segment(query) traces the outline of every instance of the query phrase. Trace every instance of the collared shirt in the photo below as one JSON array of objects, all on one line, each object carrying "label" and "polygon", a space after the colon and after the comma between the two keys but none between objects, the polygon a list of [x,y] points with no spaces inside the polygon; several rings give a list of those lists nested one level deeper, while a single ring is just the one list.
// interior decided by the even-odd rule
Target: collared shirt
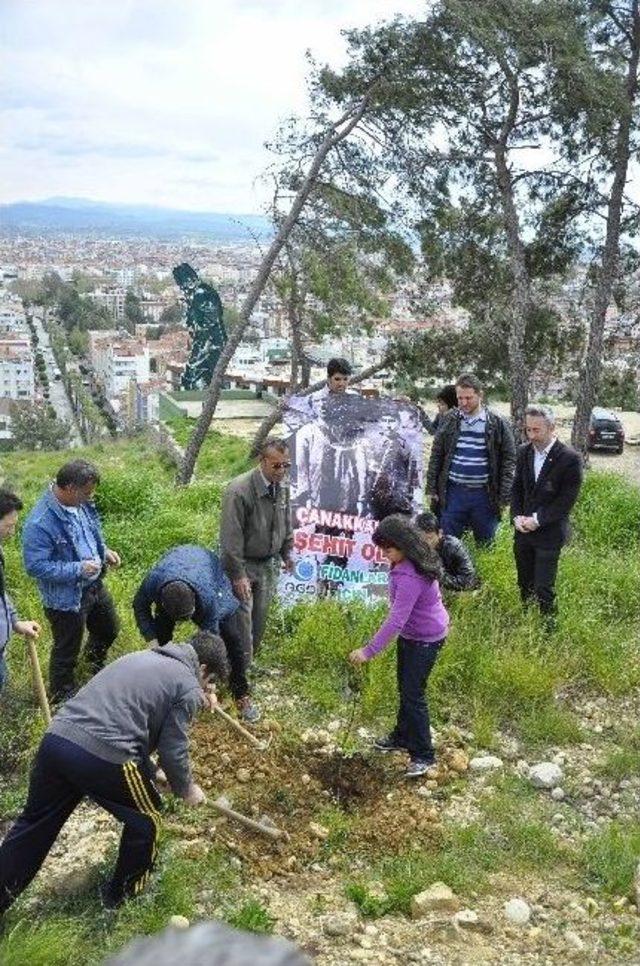
[{"label": "collared shirt", "polygon": [[540,473],[550,450],[556,441],[556,437],[554,436],[551,441],[545,449],[540,451],[534,446],[534,478],[537,483],[537,481]]},{"label": "collared shirt", "polygon": [[[75,536],[78,550],[81,560],[93,560],[100,563],[100,553],[95,536],[78,507],[69,507],[58,501],[59,505],[68,516]],[[100,570],[98,573],[89,576],[83,575],[81,579],[83,584],[88,585],[100,578]]]},{"label": "collared shirt", "polygon": [[486,438],[486,427],[487,419],[486,410],[482,407],[478,413],[471,415],[462,414],[456,446],[449,470],[449,479],[451,483],[469,486],[483,486],[487,484],[489,479],[489,465]]}]

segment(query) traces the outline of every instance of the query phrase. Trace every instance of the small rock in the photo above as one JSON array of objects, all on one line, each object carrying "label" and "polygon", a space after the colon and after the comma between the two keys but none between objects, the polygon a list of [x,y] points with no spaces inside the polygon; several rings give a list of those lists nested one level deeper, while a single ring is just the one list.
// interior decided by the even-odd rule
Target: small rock
[{"label": "small rock", "polygon": [[250,781],[251,777],[251,772],[246,768],[239,768],[236,774],[237,780],[242,783],[246,783]]},{"label": "small rock", "polygon": [[458,929],[470,932],[489,933],[493,931],[492,925],[486,920],[480,917],[474,910],[468,909],[463,909],[456,913],[453,918],[453,923]]},{"label": "small rock", "polygon": [[565,792],[563,788],[559,786],[557,786],[552,789],[551,794],[551,798],[555,801],[562,801],[565,797]]},{"label": "small rock", "polygon": [[465,752],[460,749],[455,749],[451,756],[448,763],[451,770],[461,774],[466,772],[469,768],[469,759]]},{"label": "small rock", "polygon": [[410,913],[412,919],[423,918],[429,911],[445,911],[454,912],[459,910],[461,902],[448,885],[441,882],[435,882],[426,890],[412,897]]},{"label": "small rock", "polygon": [[584,943],[578,934],[571,930],[567,930],[564,934],[564,938],[568,945],[578,951],[583,951],[585,947]]},{"label": "small rock", "polygon": [[484,773],[498,769],[503,767],[503,761],[496,756],[486,755],[474,757],[469,763],[469,770],[475,773]]},{"label": "small rock", "polygon": [[338,719],[334,719],[329,722],[327,726],[327,730],[332,733],[335,733],[339,731],[341,727],[341,723]]},{"label": "small rock", "polygon": [[178,929],[188,929],[190,926],[190,922],[185,916],[179,915],[171,915],[168,921],[168,926]]},{"label": "small rock", "polygon": [[613,901],[612,905],[613,909],[617,912],[622,912],[630,905],[628,897],[624,896]]},{"label": "small rock", "polygon": [[531,909],[527,902],[520,898],[514,898],[504,903],[504,912],[507,919],[515,925],[524,926],[529,923],[531,916]]},{"label": "small rock", "polygon": [[311,780],[310,776],[306,773],[302,774],[301,779],[302,784],[307,785],[311,782]]},{"label": "small rock", "polygon": [[348,936],[352,934],[357,923],[356,916],[346,914],[336,914],[326,917],[323,923],[323,930],[325,935],[337,937],[344,936]]},{"label": "small rock", "polygon": [[220,756],[220,760],[222,764],[227,765],[231,763],[231,758],[230,754],[226,752],[222,752]]},{"label": "small rock", "polygon": [[560,783],[563,777],[563,773],[561,767],[553,762],[542,762],[532,766],[529,770],[529,779],[535,787],[543,789],[552,789]]},{"label": "small rock", "polygon": [[325,827],[312,821],[309,825],[309,830],[313,836],[323,841],[328,838],[330,834],[329,830]]}]

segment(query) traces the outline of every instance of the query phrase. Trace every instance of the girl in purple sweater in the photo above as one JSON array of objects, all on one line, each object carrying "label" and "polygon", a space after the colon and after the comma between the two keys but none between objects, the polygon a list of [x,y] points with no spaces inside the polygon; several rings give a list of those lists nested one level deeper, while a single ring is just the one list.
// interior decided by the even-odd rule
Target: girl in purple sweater
[{"label": "girl in purple sweater", "polygon": [[350,653],[349,660],[355,665],[360,665],[385,649],[393,638],[397,637],[397,675],[400,703],[396,724],[391,734],[375,741],[375,747],[383,752],[406,751],[411,755],[406,777],[420,777],[436,761],[431,740],[428,707],[425,694],[427,681],[448,631],[449,618],[442,601],[438,580],[441,568],[437,556],[424,542],[415,526],[405,516],[393,515],[384,519],[373,534],[373,542],[382,548],[391,566],[389,586],[390,611],[382,626],[367,645]]}]

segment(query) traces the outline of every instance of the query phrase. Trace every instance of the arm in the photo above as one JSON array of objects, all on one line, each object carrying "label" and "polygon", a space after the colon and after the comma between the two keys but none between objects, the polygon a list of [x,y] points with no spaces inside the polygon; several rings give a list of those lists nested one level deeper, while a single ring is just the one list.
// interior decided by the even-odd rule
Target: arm
[{"label": "arm", "polygon": [[457,591],[471,590],[478,586],[479,581],[471,558],[463,543],[458,543],[450,550],[449,557],[444,566],[441,581],[441,586],[447,589]]},{"label": "arm", "polygon": [[223,567],[232,581],[246,578],[244,555],[245,540],[244,536],[245,520],[245,513],[244,504],[241,496],[228,487],[223,497],[220,527],[220,535],[221,555]]},{"label": "arm", "polygon": [[441,427],[434,437],[428,465],[427,473],[426,492],[432,496],[437,496],[438,492],[438,480],[442,466],[444,455],[444,436]]},{"label": "arm", "polygon": [[40,526],[34,525],[25,531],[23,538],[23,559],[26,572],[33,577],[54,582],[63,583],[74,582],[82,576],[82,561],[57,561],[53,559],[54,551],[53,540]]},{"label": "arm", "polygon": [[138,628],[145,641],[149,641],[157,639],[157,632],[151,606],[152,602],[151,596],[148,592],[148,577],[143,580],[133,599],[133,608],[135,621]]},{"label": "arm", "polygon": [[510,512],[511,520],[523,514],[524,500],[524,478],[525,458],[526,448],[522,447],[518,453],[515,474],[512,487],[510,506]]},{"label": "arm", "polygon": [[401,633],[408,621],[418,598],[422,590],[421,581],[418,577],[404,576],[398,582],[398,589],[387,618],[373,638],[363,649],[364,657],[368,659],[379,653],[387,647],[391,640]]},{"label": "arm", "polygon": [[290,494],[287,488],[285,499],[286,507],[286,531],[283,543],[280,550],[281,559],[286,563],[289,559],[294,542],[291,511],[290,504]]},{"label": "arm", "polygon": [[537,521],[540,528],[556,523],[568,516],[577,499],[582,481],[582,467],[579,454],[571,454],[571,460],[565,469],[558,495],[548,505],[536,510]]},{"label": "arm", "polygon": [[510,426],[505,419],[501,419],[502,429],[500,468],[500,475],[498,492],[500,505],[505,506],[509,505],[516,463],[516,447],[514,437]]},{"label": "arm", "polygon": [[165,773],[172,790],[176,796],[183,797],[192,785],[192,777],[189,751],[188,728],[195,713],[203,704],[203,693],[198,689],[194,689],[182,699],[173,704],[160,732],[157,748],[160,766]]}]

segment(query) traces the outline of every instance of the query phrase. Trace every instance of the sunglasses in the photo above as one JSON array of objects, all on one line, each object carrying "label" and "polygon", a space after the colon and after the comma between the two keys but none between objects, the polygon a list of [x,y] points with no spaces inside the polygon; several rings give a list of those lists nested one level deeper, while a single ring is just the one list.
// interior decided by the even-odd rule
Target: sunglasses
[{"label": "sunglasses", "polygon": [[270,464],[272,469],[276,470],[283,469],[288,469],[292,466],[291,462],[276,462]]}]

